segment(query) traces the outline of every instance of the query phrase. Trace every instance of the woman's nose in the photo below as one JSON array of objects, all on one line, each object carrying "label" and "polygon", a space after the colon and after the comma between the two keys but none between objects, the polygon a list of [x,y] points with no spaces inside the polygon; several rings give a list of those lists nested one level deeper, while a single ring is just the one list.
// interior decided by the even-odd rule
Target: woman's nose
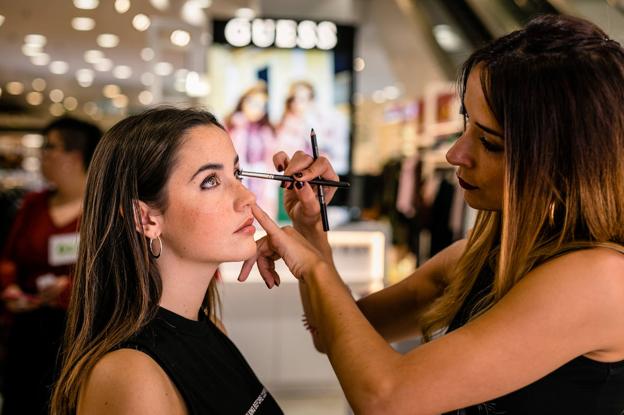
[{"label": "woman's nose", "polygon": [[447,151],[446,158],[449,163],[453,165],[466,168],[470,168],[474,167],[474,158],[472,154],[472,149],[468,138],[465,133],[453,144],[453,146]]},{"label": "woman's nose", "polygon": [[236,210],[240,210],[252,205],[256,203],[256,197],[254,193],[250,191],[247,187],[240,183],[238,191],[239,192],[236,199]]}]

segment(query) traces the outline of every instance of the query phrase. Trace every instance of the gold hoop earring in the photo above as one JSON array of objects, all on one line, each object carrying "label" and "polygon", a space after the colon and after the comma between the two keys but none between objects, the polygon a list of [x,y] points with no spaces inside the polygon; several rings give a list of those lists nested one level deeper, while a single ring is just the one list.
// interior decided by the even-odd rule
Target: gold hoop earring
[{"label": "gold hoop earring", "polygon": [[[149,247],[150,254],[151,254],[153,258],[158,259],[161,255],[163,247],[162,242],[159,236],[158,235],[155,239],[150,238]],[[158,240],[159,245],[159,249],[157,255],[155,252],[154,254],[153,245],[154,240]]]}]

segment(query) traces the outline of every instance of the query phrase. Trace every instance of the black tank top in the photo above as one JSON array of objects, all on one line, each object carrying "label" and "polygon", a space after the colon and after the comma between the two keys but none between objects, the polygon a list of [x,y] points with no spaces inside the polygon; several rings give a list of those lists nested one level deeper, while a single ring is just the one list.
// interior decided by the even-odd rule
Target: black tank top
[{"label": "black tank top", "polygon": [[200,321],[189,320],[163,308],[159,308],[156,318],[150,322],[120,347],[139,350],[149,355],[160,365],[174,383],[184,400],[189,414],[194,415],[222,414],[227,415],[283,415],[282,411],[270,393],[265,389],[235,345],[211,322],[205,318]]},{"label": "black tank top", "polygon": [[[583,356],[579,356],[535,382],[509,394],[481,404],[450,412],[444,415],[556,415],[560,414],[571,415],[624,415],[624,361],[612,363],[605,363],[592,360]],[[447,333],[457,329],[468,322],[471,311],[481,297],[490,291],[493,280],[493,273],[489,267],[485,267],[475,282],[466,300],[449,325]]]}]

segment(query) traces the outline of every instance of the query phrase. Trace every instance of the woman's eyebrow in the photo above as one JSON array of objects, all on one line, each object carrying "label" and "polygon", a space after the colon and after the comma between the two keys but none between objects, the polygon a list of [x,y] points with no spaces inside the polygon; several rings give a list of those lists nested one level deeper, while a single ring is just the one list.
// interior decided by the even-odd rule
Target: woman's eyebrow
[{"label": "woman's eyebrow", "polygon": [[476,125],[481,129],[490,134],[498,137],[502,139],[503,139],[503,135],[495,130],[491,128],[485,126],[475,121],[474,120],[475,125]]},{"label": "woman's eyebrow", "polygon": [[224,168],[223,164],[219,163],[209,163],[202,165],[193,175],[188,182],[190,182],[193,180],[195,176],[203,171],[208,170],[221,170]]}]

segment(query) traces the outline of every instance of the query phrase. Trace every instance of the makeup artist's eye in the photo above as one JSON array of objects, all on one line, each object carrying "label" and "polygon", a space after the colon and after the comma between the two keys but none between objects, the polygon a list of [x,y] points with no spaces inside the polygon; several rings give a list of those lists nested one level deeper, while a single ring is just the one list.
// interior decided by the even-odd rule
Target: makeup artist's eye
[{"label": "makeup artist's eye", "polygon": [[479,139],[486,151],[494,153],[498,153],[503,151],[504,150],[501,146],[494,144],[490,142],[483,136],[479,137]]},{"label": "makeup artist's eye", "polygon": [[207,177],[203,180],[200,186],[203,189],[208,189],[213,188],[217,186],[222,183],[221,182],[215,172]]}]

